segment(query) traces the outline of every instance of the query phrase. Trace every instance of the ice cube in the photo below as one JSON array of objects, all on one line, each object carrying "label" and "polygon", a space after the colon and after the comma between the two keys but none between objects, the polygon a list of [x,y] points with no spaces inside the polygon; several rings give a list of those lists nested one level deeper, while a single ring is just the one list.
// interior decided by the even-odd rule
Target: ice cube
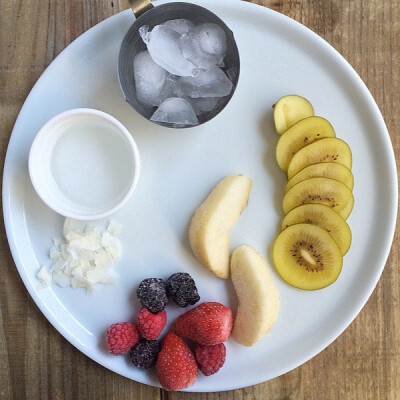
[{"label": "ice cube", "polygon": [[151,32],[148,30],[148,26],[143,26],[139,29],[139,33],[145,43],[152,58],[158,65],[174,75],[181,76],[195,76],[199,70],[189,61],[183,56],[180,47],[180,39],[181,35],[173,29],[164,25],[156,25]]},{"label": "ice cube", "polygon": [[176,96],[188,96],[192,98],[207,97],[223,97],[229,95],[233,87],[232,83],[221,69],[215,66],[206,71],[202,71],[195,77],[182,77],[177,80],[177,84],[175,90]]},{"label": "ice cube", "polygon": [[175,19],[173,20],[169,20],[162,24],[163,25],[173,29],[174,30],[181,35],[186,33],[196,26],[191,21],[184,19]]},{"label": "ice cube", "polygon": [[226,54],[226,36],[224,30],[219,25],[211,23],[205,23],[197,26],[181,36],[181,47],[183,56],[197,66],[203,69],[207,69],[214,65],[221,65]]},{"label": "ice cube", "polygon": [[134,61],[134,76],[136,91],[136,95],[139,102],[145,106],[157,106],[166,98],[170,96],[166,94],[166,97],[162,98],[161,93],[164,88],[166,81],[167,71],[166,71],[153,61],[148,51],[142,51],[135,56]]},{"label": "ice cube", "polygon": [[217,105],[220,99],[221,98],[213,97],[201,97],[197,98],[187,98],[187,99],[190,103],[195,111],[196,115],[198,115],[212,111]]},{"label": "ice cube", "polygon": [[168,98],[174,96],[175,87],[176,85],[176,81],[178,77],[167,72],[167,73],[164,85],[161,90],[160,93],[160,101],[158,105]]},{"label": "ice cube", "polygon": [[155,122],[167,123],[171,124],[176,127],[181,127],[197,125],[199,123],[196,115],[192,107],[189,102],[182,98],[171,97],[167,99],[161,103],[159,107],[155,112],[150,119]]}]

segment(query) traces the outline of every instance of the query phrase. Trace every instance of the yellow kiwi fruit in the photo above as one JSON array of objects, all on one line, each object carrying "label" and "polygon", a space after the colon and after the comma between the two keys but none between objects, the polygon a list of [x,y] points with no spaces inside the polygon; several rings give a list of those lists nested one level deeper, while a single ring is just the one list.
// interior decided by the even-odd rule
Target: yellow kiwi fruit
[{"label": "yellow kiwi fruit", "polygon": [[291,127],[281,135],[276,148],[276,159],[279,166],[283,171],[287,172],[288,167],[291,160],[296,153],[305,146],[312,143],[317,140],[328,137],[336,137],[335,132],[331,124],[324,118],[316,116],[312,116],[301,120]]},{"label": "yellow kiwi fruit", "polygon": [[293,225],[303,223],[311,224],[325,229],[336,243],[340,250],[342,255],[345,255],[350,248],[352,237],[350,228],[346,221],[337,213],[327,206],[322,204],[305,204],[291,210],[284,218],[281,225],[281,231]]},{"label": "yellow kiwi fruit", "polygon": [[277,103],[273,105],[274,111],[274,120],[276,129],[279,136],[292,126],[299,121],[303,119],[314,115],[314,111],[313,107],[310,102],[306,99],[300,96],[296,95],[288,95],[280,98]]},{"label": "yellow kiwi fruit", "polygon": [[333,283],[339,276],[342,268],[343,260],[339,247],[328,233],[322,228],[309,224],[297,224],[291,226],[280,232],[275,241],[273,249],[273,261],[280,276],[289,284],[297,288],[308,290],[314,290],[321,289]]},{"label": "yellow kiwi fruit", "polygon": [[350,148],[345,141],[335,137],[336,138],[326,138],[319,140],[304,147],[295,154],[289,165],[287,174],[289,179],[306,167],[313,164],[328,162],[333,162],[342,164],[351,170],[352,162],[352,156]]},{"label": "yellow kiwi fruit", "polygon": [[316,177],[318,178],[311,178],[298,183],[291,188],[284,196],[282,204],[283,211],[286,216],[293,208],[306,204],[324,204],[328,206],[338,213],[342,218],[347,219],[352,210],[354,202],[352,191],[343,183],[334,179]]},{"label": "yellow kiwi fruit", "polygon": [[285,188],[285,193],[290,189],[296,184],[304,180],[314,177],[324,177],[328,178],[335,179],[344,183],[351,190],[353,189],[354,181],[353,175],[350,169],[339,163],[334,163],[330,162],[328,163],[323,163],[313,164],[305,168],[300,171],[289,180]]}]

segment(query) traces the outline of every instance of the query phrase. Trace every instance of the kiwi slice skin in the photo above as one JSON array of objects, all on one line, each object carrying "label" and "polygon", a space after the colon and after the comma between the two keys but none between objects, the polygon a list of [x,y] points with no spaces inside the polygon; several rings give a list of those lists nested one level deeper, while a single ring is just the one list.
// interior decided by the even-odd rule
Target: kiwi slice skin
[{"label": "kiwi slice skin", "polygon": [[312,204],[314,203],[327,205],[339,214],[342,218],[347,219],[351,212],[354,204],[354,198],[351,190],[341,182],[330,178],[311,178],[298,183],[293,186],[284,196],[282,204],[283,211],[285,215],[294,208],[306,204]]},{"label": "kiwi slice skin", "polygon": [[347,253],[350,247],[352,238],[350,227],[342,217],[328,206],[321,204],[305,204],[291,210],[284,218],[281,225],[281,231],[295,224],[304,223],[315,225],[320,227],[326,230],[338,246],[343,257]]},{"label": "kiwi slice skin", "polygon": [[315,177],[324,177],[338,180],[342,182],[352,190],[354,185],[354,178],[351,170],[342,164],[338,163],[329,162],[327,163],[323,163],[313,164],[306,167],[300,171],[289,180],[285,188],[285,193],[290,189],[296,184],[304,180]]},{"label": "kiwi slice skin", "polygon": [[273,249],[273,260],[277,271],[283,280],[292,286],[305,290],[316,290],[324,288],[330,285],[337,280],[342,269],[343,259],[339,248],[335,242],[327,232],[322,228],[309,224],[297,224],[288,227],[279,234],[275,241]]},{"label": "kiwi slice skin", "polygon": [[351,170],[352,165],[352,154],[350,149],[346,142],[336,137],[334,138],[326,138],[319,140],[304,147],[294,155],[288,167],[288,179],[290,179],[300,171],[306,167],[313,164],[328,162],[333,162],[342,164]]},{"label": "kiwi slice skin", "polygon": [[279,166],[283,171],[287,172],[289,164],[294,155],[305,146],[323,138],[330,137],[336,137],[335,132],[331,124],[324,118],[316,116],[310,116],[312,117],[304,118],[292,126],[285,132],[281,136],[277,144],[276,151],[276,159]]}]

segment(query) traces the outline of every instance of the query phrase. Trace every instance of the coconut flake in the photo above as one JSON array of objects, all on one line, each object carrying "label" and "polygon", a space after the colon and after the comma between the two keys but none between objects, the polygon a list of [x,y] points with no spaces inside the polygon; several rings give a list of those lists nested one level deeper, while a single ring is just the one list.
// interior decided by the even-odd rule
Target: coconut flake
[{"label": "coconut flake", "polygon": [[102,236],[101,241],[102,245],[115,261],[116,261],[120,258],[121,254],[121,247],[119,241],[109,233],[105,232]]},{"label": "coconut flake", "polygon": [[63,243],[63,239],[58,237],[57,238],[53,238],[52,240],[54,245],[61,245]]},{"label": "coconut flake", "polygon": [[65,287],[70,286],[71,282],[70,280],[70,276],[66,275],[63,271],[58,269],[59,270],[53,270],[52,275],[53,279],[55,283],[62,287]]},{"label": "coconut flake", "polygon": [[120,225],[114,221],[110,221],[106,230],[96,226],[90,225],[82,226],[81,222],[66,218],[63,228],[63,238],[53,238],[53,245],[50,249],[49,254],[53,263],[50,268],[50,273],[45,270],[38,272],[38,278],[50,283],[49,278],[57,284],[63,287],[70,286],[74,288],[80,287],[84,287],[89,291],[93,291],[96,284],[114,284],[117,279],[117,275],[114,269],[115,264],[121,258],[121,246],[119,240],[113,236],[120,229]]},{"label": "coconut flake", "polygon": [[39,270],[37,274],[37,278],[39,281],[41,287],[45,287],[49,286],[52,282],[52,277],[45,266],[42,266]]},{"label": "coconut flake", "polygon": [[[49,255],[52,260],[57,260],[61,258],[62,258],[61,253],[61,249],[58,247],[53,246],[53,247],[50,248]],[[56,246],[58,246],[57,244]]]},{"label": "coconut flake", "polygon": [[107,231],[113,235],[116,235],[121,229],[121,224],[120,224],[114,220],[110,220],[109,223],[107,230]]}]

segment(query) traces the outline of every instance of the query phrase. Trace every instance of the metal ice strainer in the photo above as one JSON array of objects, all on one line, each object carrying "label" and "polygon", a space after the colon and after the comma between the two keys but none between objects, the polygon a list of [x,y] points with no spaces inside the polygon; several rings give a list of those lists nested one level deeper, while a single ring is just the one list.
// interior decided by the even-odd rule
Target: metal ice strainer
[{"label": "metal ice strainer", "polygon": [[[136,54],[146,49],[146,45],[142,40],[139,34],[139,28],[144,25],[148,25],[150,29],[169,20],[176,19],[186,19],[191,21],[196,24],[205,23],[215,23],[222,27],[225,32],[227,41],[227,53],[224,59],[225,66],[222,68],[232,81],[233,87],[231,92],[228,96],[221,98],[216,107],[212,111],[198,115],[200,125],[210,120],[219,114],[229,102],[234,93],[238,82],[240,69],[240,61],[238,49],[232,32],[220,18],[206,8],[190,3],[178,2],[168,3],[154,7],[149,0],[128,0],[137,19],[133,24],[127,33],[122,43],[119,55],[118,66],[119,81],[127,102],[140,114],[144,117],[149,120],[156,108],[154,107],[145,107],[137,101],[133,67],[133,61]],[[171,124],[157,122],[157,124],[168,127],[175,127]]]}]

